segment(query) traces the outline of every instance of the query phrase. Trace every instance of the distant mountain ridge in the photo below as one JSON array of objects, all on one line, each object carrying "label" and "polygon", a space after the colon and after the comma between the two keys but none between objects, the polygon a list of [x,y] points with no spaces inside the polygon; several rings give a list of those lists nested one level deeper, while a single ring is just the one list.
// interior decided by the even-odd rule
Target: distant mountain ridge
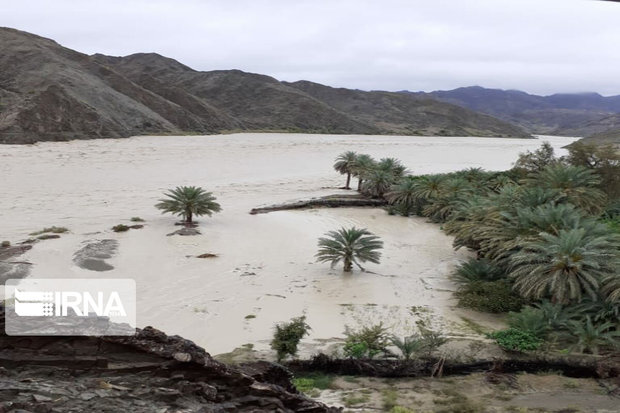
[{"label": "distant mountain ridge", "polygon": [[198,72],[172,59],[152,53],[143,53],[122,57],[114,57],[97,54],[90,56],[63,47],[52,40],[10,28],[0,28],[0,143],[30,143],[38,141],[101,138],[115,138],[147,134],[219,133],[229,131],[276,131],[359,134],[454,135],[529,137],[523,129],[505,121],[429,97],[390,92],[365,92],[356,90],[336,89],[310,82],[281,82],[268,76],[233,70]]},{"label": "distant mountain ridge", "polygon": [[547,96],[534,95],[515,90],[490,89],[477,86],[471,86],[446,91],[422,92],[414,92],[402,91],[407,94],[432,97],[440,100],[494,116],[522,127],[531,133],[573,136],[589,136],[597,133],[601,133],[613,128],[620,127],[620,95],[605,97],[597,93],[555,94]]}]

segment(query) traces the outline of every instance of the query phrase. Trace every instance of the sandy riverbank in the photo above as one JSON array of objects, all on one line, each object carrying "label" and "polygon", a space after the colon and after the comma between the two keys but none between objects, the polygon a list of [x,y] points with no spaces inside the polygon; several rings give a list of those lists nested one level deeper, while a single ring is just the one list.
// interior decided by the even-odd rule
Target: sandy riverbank
[{"label": "sandy riverbank", "polygon": [[[346,150],[365,152],[377,157],[397,156],[415,173],[443,172],[473,167],[495,170],[509,168],[519,152],[538,147],[541,141],[516,139],[301,135],[289,134],[242,134],[221,136],[143,137],[120,140],[75,141],[64,143],[43,143],[32,146],[0,146],[0,238],[15,242],[27,238],[28,233],[51,225],[64,226],[72,231],[58,239],[43,241],[19,258],[31,262],[30,277],[75,277],[136,278],[138,293],[138,325],[154,325],[170,334],[180,334],[216,354],[250,342],[260,349],[267,349],[273,324],[305,312],[313,331],[306,344],[320,344],[322,339],[342,336],[345,324],[354,325],[361,321],[383,321],[403,333],[415,325],[410,306],[430,308],[435,324],[454,326],[460,320],[448,291],[453,287],[446,277],[456,263],[468,255],[465,251],[453,252],[450,238],[424,219],[393,217],[378,209],[330,209],[277,212],[253,216],[248,214],[251,208],[283,201],[337,193],[344,180],[331,169],[334,157]],[[369,272],[343,276],[339,269],[331,270],[328,265],[313,263],[317,237],[329,230],[348,224],[367,227],[386,241],[382,265],[368,265]],[[211,218],[200,219],[200,237],[165,236],[176,229],[173,217],[160,214],[153,206],[164,190],[178,185],[200,185],[214,192],[225,211]],[[74,253],[93,240],[118,240],[116,253],[104,261],[113,268],[103,273],[84,269],[74,263]],[[146,219],[145,228],[116,234],[109,229],[115,224],[127,223],[133,215]],[[557,148],[572,142],[571,138],[545,137]],[[199,259],[194,256],[208,252],[218,254],[217,258]]]}]

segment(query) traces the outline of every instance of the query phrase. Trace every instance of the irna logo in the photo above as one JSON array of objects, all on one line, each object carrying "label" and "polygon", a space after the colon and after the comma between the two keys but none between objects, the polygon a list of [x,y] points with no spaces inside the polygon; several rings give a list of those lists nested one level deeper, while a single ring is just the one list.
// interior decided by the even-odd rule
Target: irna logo
[{"label": "irna logo", "polygon": [[[113,316],[119,316],[126,317],[127,313],[122,303],[119,293],[115,291],[105,294],[101,290],[95,293],[96,296],[87,291],[75,292],[77,291],[35,292],[21,291],[16,288],[14,294],[15,313],[19,316],[66,316],[70,315],[83,316],[88,316],[91,314],[108,317]],[[72,313],[68,311],[72,309]]]},{"label": "irna logo", "polygon": [[11,279],[6,281],[5,290],[6,304],[5,308],[6,334],[13,335],[135,335],[136,319],[136,289],[134,279]]}]

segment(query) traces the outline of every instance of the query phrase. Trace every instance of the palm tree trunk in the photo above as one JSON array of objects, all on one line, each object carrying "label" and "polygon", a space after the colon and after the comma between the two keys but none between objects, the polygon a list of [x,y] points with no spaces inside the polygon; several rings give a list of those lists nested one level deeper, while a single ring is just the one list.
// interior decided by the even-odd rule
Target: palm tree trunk
[{"label": "palm tree trunk", "polygon": [[351,177],[351,173],[348,173],[347,175],[347,179],[345,187],[345,189],[350,189],[350,183]]},{"label": "palm tree trunk", "polygon": [[344,262],[344,271],[347,272],[351,272],[353,264],[351,258],[347,257],[345,257]]},{"label": "palm tree trunk", "polygon": [[357,191],[359,192],[361,191],[362,183],[362,179],[360,178],[359,177]]},{"label": "palm tree trunk", "polygon": [[186,223],[192,223],[192,214],[191,210],[187,209],[185,214],[186,218]]}]

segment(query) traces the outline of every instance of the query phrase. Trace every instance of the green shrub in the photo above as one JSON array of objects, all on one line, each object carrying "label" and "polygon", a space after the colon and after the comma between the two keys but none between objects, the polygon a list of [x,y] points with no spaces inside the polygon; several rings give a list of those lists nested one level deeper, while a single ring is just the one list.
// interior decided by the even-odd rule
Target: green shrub
[{"label": "green shrub", "polygon": [[420,328],[422,344],[422,348],[426,351],[429,356],[442,345],[447,342],[447,338],[439,332],[430,329],[419,323],[418,324],[419,328]]},{"label": "green shrub", "polygon": [[523,308],[520,312],[510,312],[508,318],[508,324],[510,328],[529,333],[540,339],[545,339],[548,333],[550,328],[544,312],[539,309],[527,306]]},{"label": "green shrub", "polygon": [[309,333],[310,327],[305,323],[306,316],[300,316],[302,317],[293,318],[290,322],[278,324],[275,327],[274,337],[271,342],[271,348],[277,352],[277,357],[278,361],[283,360],[287,355],[294,356],[297,354],[297,348],[300,341],[303,337]]},{"label": "green shrub", "polygon": [[489,260],[485,258],[481,259],[471,258],[456,267],[454,274],[455,281],[464,285],[480,281],[495,281],[501,278],[503,274],[502,270],[499,268]]},{"label": "green shrub", "polygon": [[129,220],[132,222],[144,222],[144,219],[143,219],[139,217],[133,217]]},{"label": "green shrub", "polygon": [[0,243],[0,247],[5,248],[7,248],[11,246],[11,245],[10,241],[6,240],[4,241],[2,241],[1,245]]},{"label": "green shrub", "polygon": [[539,348],[543,341],[531,333],[512,328],[505,330],[497,331],[489,334],[489,337],[495,339],[499,346],[503,348],[504,350],[524,352],[537,350]]},{"label": "green shrub", "polygon": [[130,227],[126,225],[122,224],[118,224],[111,228],[115,232],[124,232],[129,231]]},{"label": "green shrub", "polygon": [[577,321],[571,321],[567,327],[569,331],[570,337],[574,343],[573,348],[582,353],[589,353],[597,355],[601,349],[620,349],[620,332],[616,330],[615,324],[611,322],[597,323],[592,322],[591,316],[586,316],[585,320]]},{"label": "green shrub", "polygon": [[403,359],[407,361],[411,359],[414,354],[420,352],[424,347],[424,342],[422,338],[418,335],[411,335],[401,340],[399,337],[393,336],[390,340],[392,345],[393,345],[399,349],[402,355]]},{"label": "green shrub", "polygon": [[500,280],[498,281],[479,281],[470,283],[461,287],[455,294],[459,301],[459,306],[485,312],[495,313],[499,313],[511,311],[519,311],[524,303],[523,299],[513,293],[511,285],[507,280]]},{"label": "green shrub", "polygon": [[346,338],[343,350],[346,356],[352,358],[373,358],[379,354],[383,353],[385,355],[390,354],[387,348],[390,343],[390,337],[386,329],[381,323],[371,326],[363,326],[360,330],[354,331],[347,328],[345,332]]}]

